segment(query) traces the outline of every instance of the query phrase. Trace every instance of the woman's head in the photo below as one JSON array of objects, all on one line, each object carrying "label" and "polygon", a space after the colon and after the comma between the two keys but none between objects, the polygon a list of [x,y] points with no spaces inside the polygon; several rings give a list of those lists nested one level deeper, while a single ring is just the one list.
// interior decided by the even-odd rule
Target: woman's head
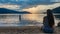
[{"label": "woman's head", "polygon": [[47,16],[52,16],[53,14],[52,15],[52,10],[48,9],[47,12]]}]

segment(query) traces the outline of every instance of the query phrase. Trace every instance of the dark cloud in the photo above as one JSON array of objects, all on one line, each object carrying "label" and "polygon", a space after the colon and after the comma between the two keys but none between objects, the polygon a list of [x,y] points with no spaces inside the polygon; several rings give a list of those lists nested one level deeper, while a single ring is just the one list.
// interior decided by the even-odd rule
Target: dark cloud
[{"label": "dark cloud", "polygon": [[20,0],[15,1],[17,0],[0,0],[0,3],[6,3],[17,4],[22,5],[23,4],[34,5],[40,4],[43,3],[41,4],[50,3],[50,0],[22,0],[24,1]]},{"label": "dark cloud", "polygon": [[51,0],[16,0],[18,1],[14,0],[0,0],[0,3],[6,4],[4,3],[9,4],[16,4],[22,6],[19,8],[24,9],[22,8],[27,8],[39,5],[46,5],[53,4],[49,1]]}]

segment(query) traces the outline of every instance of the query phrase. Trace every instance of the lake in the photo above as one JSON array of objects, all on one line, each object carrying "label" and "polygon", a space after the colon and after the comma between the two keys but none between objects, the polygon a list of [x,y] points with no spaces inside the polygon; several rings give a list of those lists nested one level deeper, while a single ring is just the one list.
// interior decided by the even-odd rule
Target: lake
[{"label": "lake", "polygon": [[[43,24],[43,17],[47,15],[45,14],[21,14],[20,20],[19,18],[19,14],[13,15],[15,14],[11,15],[9,14],[7,15],[0,15],[0,23],[1,25],[0,26],[5,26],[4,25],[5,24],[7,26],[11,26],[9,25],[16,26],[22,26],[20,25],[24,26],[22,25],[28,25],[26,26],[31,25],[42,26]],[[55,21],[55,26],[57,26],[57,24],[60,20],[58,20],[58,19],[54,17]],[[3,25],[2,25],[2,24],[3,24]]]}]

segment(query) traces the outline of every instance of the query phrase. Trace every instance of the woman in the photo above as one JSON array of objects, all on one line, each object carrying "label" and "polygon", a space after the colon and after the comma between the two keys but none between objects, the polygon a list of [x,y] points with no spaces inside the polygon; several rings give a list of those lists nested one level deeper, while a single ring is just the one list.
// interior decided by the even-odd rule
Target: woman
[{"label": "woman", "polygon": [[52,12],[52,10],[48,9],[47,12],[47,16],[44,17],[43,22],[44,27],[43,28],[43,32],[48,33],[53,33],[54,31],[54,18]]}]

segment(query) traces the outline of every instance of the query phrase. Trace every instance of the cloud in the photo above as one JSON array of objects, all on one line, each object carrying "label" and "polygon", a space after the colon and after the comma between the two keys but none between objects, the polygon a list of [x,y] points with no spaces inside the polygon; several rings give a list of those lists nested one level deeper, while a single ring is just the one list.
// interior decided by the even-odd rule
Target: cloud
[{"label": "cloud", "polygon": [[[39,5],[49,5],[51,1],[49,0],[2,0],[4,1],[0,0],[0,3],[7,4],[9,4],[20,5],[20,7],[21,9],[33,7]],[[33,6],[32,7],[32,5],[33,5]]]},{"label": "cloud", "polygon": [[26,9],[22,9],[25,11],[28,11],[32,13],[36,13],[41,11],[42,10],[49,8],[48,7],[44,5],[38,5],[38,6]]},{"label": "cloud", "polygon": [[[52,9],[53,7],[60,6],[59,3],[56,3],[56,4],[50,4],[48,5],[48,4],[47,5],[44,5],[40,3],[41,1],[43,2],[44,0],[20,0],[20,1],[19,0],[16,0],[16,1],[19,1],[18,4],[17,3],[16,4],[12,4],[12,1],[11,4],[3,4],[3,5],[0,5],[1,8],[9,8],[9,9],[17,10],[20,11],[20,10],[23,10],[23,11],[28,11],[32,13],[39,13],[45,10],[46,11],[47,9]],[[13,3],[15,3],[14,1]],[[20,4],[20,5],[17,5]],[[37,4],[39,4],[37,5]],[[47,2],[47,1],[46,1]],[[40,4],[41,4],[41,5]],[[31,11],[32,11],[32,12]]]},{"label": "cloud", "polygon": [[14,10],[21,9],[19,7],[21,6],[17,5],[14,5],[4,4],[0,4],[0,8],[8,8],[9,9]]},{"label": "cloud", "polygon": [[51,2],[60,2],[60,0],[51,0]]},{"label": "cloud", "polygon": [[23,9],[23,11],[27,11],[33,13],[33,14],[36,13],[37,13],[37,14],[42,12],[46,12],[47,9],[52,9],[60,6],[59,4],[60,4],[60,3],[56,3],[57,4],[47,5],[38,5],[35,7],[34,7]]},{"label": "cloud", "polygon": [[0,0],[0,3],[8,3],[13,4],[24,5],[22,4],[31,5],[37,5],[44,4],[48,4],[52,2],[60,2],[60,0]]},{"label": "cloud", "polygon": [[50,0],[0,0],[0,3],[6,3],[17,4],[21,5],[26,3],[28,5],[35,5],[43,3],[50,3]]}]

